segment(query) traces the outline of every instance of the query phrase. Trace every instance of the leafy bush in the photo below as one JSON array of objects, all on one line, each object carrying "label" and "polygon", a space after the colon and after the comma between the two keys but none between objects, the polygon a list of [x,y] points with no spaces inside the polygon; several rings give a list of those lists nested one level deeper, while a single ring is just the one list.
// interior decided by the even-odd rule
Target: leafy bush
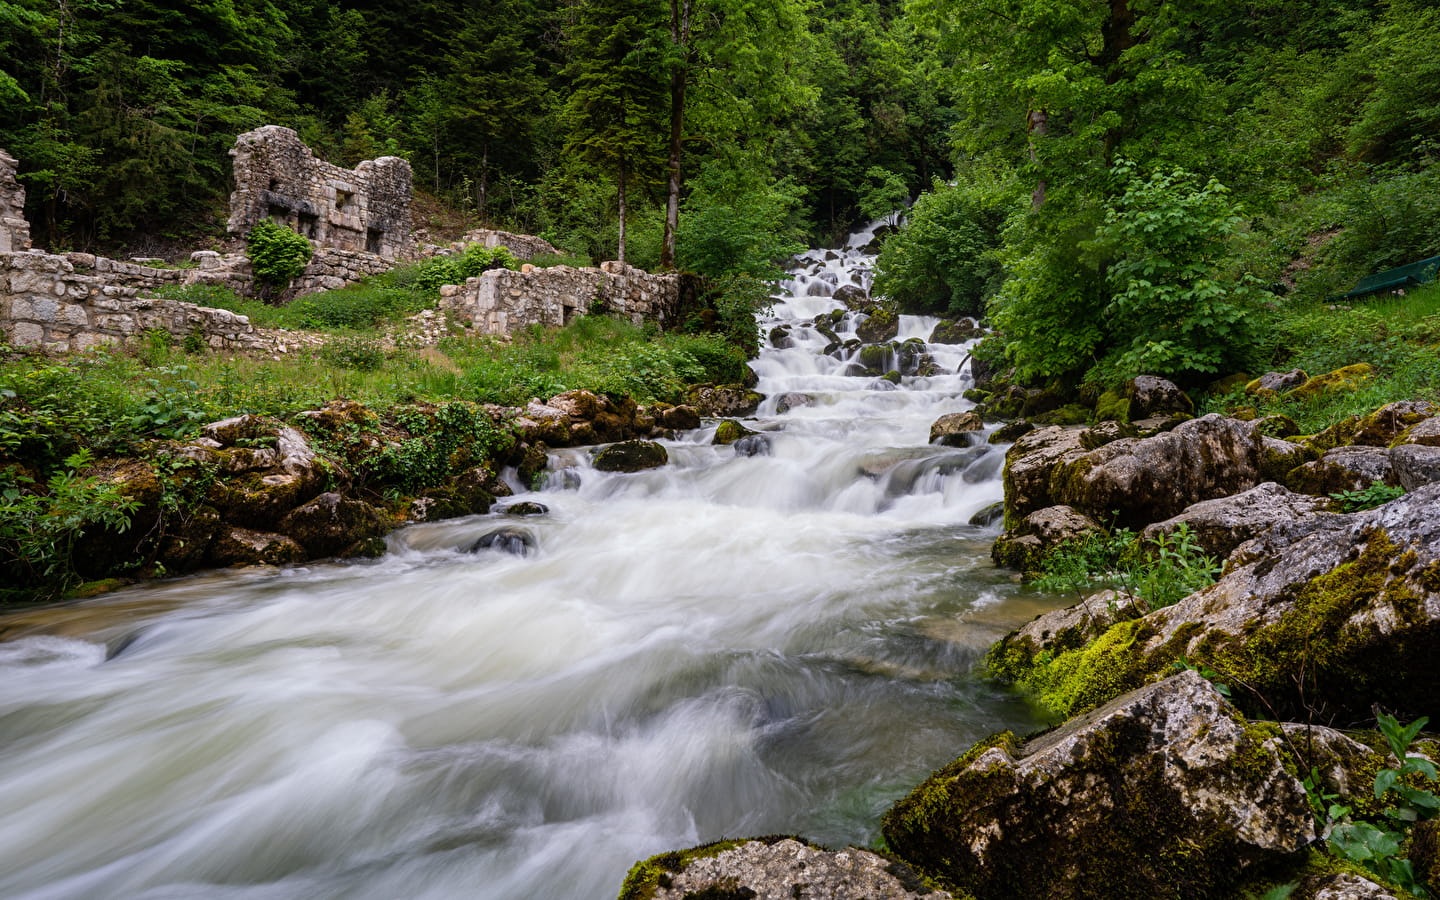
[{"label": "leafy bush", "polygon": [[385,351],[378,340],[359,336],[352,336],[332,340],[323,347],[320,354],[324,361],[339,368],[365,372],[379,371],[385,362]]},{"label": "leafy bush", "polygon": [[120,532],[127,530],[138,501],[122,495],[119,488],[101,477],[80,475],[93,462],[89,451],[80,451],[64,459],[65,470],[53,475],[40,487],[27,476],[11,470],[0,473],[0,577],[0,601],[40,601],[57,599],[65,590],[79,582],[74,559],[75,543],[88,528],[102,528]]},{"label": "leafy bush", "polygon": [[362,284],[305,296],[287,305],[275,321],[285,327],[319,330],[360,330],[373,328],[385,321],[399,319],[433,307],[435,300],[414,290],[385,286],[383,281],[376,280]]},{"label": "leafy bush", "polygon": [[902,229],[886,238],[877,263],[875,291],[897,301],[905,313],[938,315],[981,315],[986,301],[998,290],[1004,273],[997,254],[1005,211],[997,185],[983,183],[946,185],[938,181],[916,200]]},{"label": "leafy bush", "polygon": [[1405,495],[1405,490],[1397,486],[1391,486],[1377,480],[1364,489],[1339,492],[1329,496],[1339,503],[1343,512],[1349,513],[1375,508]]},{"label": "leafy bush", "polygon": [[1115,257],[1107,273],[1113,293],[1104,313],[1107,337],[1098,380],[1111,381],[1146,373],[1175,378],[1234,370],[1246,363],[1253,348],[1252,313],[1270,296],[1252,277],[1227,278],[1221,269],[1228,252],[1227,242],[1244,220],[1225,187],[1213,179],[1201,186],[1193,174],[1180,170],[1143,177],[1131,164],[1118,162],[1115,172],[1126,181],[1123,194],[1109,205],[1097,243],[1113,248]]},{"label": "leafy bush", "polygon": [[479,244],[470,244],[463,253],[435,257],[413,266],[397,270],[393,274],[395,286],[437,294],[442,285],[463,283],[466,279],[479,276],[486,271],[499,268],[518,269],[521,262],[505,247],[488,248]]},{"label": "leafy bush", "polygon": [[313,254],[313,248],[307,239],[291,230],[267,219],[255,224],[247,236],[247,253],[255,276],[271,295],[277,295],[304,271],[305,266]]}]

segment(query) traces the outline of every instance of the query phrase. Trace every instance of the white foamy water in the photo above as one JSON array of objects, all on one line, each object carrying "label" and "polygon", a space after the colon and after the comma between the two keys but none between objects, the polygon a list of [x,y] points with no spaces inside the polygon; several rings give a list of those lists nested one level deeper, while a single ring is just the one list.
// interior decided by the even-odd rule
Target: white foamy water
[{"label": "white foamy water", "polygon": [[[763,434],[769,453],[750,456],[710,444],[714,424],[667,442],[671,466],[628,476],[595,472],[584,449],[556,452],[550,489],[527,497],[551,508],[542,519],[487,515],[403,530],[380,561],[213,574],[135,589],[89,604],[97,612],[138,607],[81,638],[36,637],[0,646],[0,896],[8,898],[574,898],[612,898],[635,859],[725,836],[796,831],[828,844],[874,842],[882,810],[930,771],[997,729],[1028,730],[1040,724],[1017,698],[970,671],[990,641],[1047,606],[989,566],[991,532],[965,523],[1001,496],[998,449],[928,446],[928,427],[941,414],[965,410],[964,347],[927,347],[942,374],[891,385],[846,374],[854,353],[820,354],[829,341],[808,322],[837,308],[836,286],[869,286],[868,229],[840,249],[802,256],[766,329],[790,324],[793,347],[766,350],[754,365],[768,399],[749,426]],[[468,547],[502,525],[526,529],[537,546],[528,557]],[[935,320],[904,317],[899,338],[927,338]],[[805,404],[776,413],[783,393]],[[837,337],[853,336],[853,321],[840,321]]]}]

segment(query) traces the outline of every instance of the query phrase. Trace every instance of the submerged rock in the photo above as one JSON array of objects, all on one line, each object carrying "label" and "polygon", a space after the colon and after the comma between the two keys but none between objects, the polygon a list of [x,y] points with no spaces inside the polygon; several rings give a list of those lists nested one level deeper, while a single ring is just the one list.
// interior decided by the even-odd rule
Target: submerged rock
[{"label": "submerged rock", "polygon": [[972,318],[961,318],[957,320],[943,320],[936,325],[929,336],[928,342],[934,344],[945,344],[950,345],[961,344],[982,336],[984,332]]},{"label": "submerged rock", "polygon": [[543,504],[532,501],[522,501],[505,507],[502,511],[505,515],[520,517],[530,517],[543,516],[549,514],[549,508]]},{"label": "submerged rock", "polygon": [[777,414],[784,414],[796,408],[813,406],[816,400],[811,394],[796,392],[789,392],[780,395],[777,399],[777,404],[776,408]]},{"label": "submerged rock", "polygon": [[643,470],[661,467],[668,463],[668,453],[662,445],[651,441],[632,440],[611,445],[599,451],[594,458],[593,466],[600,471],[632,473]]},{"label": "submerged rock", "polygon": [[739,841],[724,841],[687,850],[661,854],[633,866],[619,894],[626,900],[791,900],[804,897],[828,900],[951,900],[951,894],[928,887],[902,863],[854,847],[832,852],[793,838],[773,837]]},{"label": "submerged rock", "polygon": [[733,447],[736,456],[744,457],[767,456],[771,455],[772,449],[769,437],[763,434],[750,434],[734,442]]},{"label": "submerged rock", "polygon": [[728,419],[718,424],[712,443],[716,445],[730,445],[743,438],[757,433],[734,420]]},{"label": "submerged rock", "polygon": [[887,812],[881,827],[890,848],[922,871],[984,898],[1090,898],[1122,896],[1182,900],[1223,895],[1250,870],[1289,860],[1317,837],[1304,790],[1263,732],[1257,734],[1206,679],[1189,671],[1118,698],[1104,707],[1023,744],[1007,732],[987,740],[935,774]]},{"label": "submerged rock", "polygon": [[484,550],[492,550],[516,556],[526,557],[537,549],[537,542],[533,534],[528,530],[514,527],[505,527],[486,533],[468,547],[467,552],[474,553]]},{"label": "submerged rock", "polygon": [[1004,502],[996,502],[982,509],[971,517],[968,521],[969,525],[980,527],[988,527],[1002,520],[1004,515]]}]

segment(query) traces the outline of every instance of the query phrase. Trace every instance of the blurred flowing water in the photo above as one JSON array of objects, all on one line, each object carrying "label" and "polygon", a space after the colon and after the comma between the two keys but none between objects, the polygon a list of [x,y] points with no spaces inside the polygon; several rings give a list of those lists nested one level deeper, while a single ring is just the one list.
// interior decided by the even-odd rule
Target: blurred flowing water
[{"label": "blurred flowing water", "polygon": [[[928,446],[930,422],[964,408],[966,346],[928,347],[943,374],[891,383],[846,374],[846,351],[828,357],[812,318],[842,307],[831,295],[842,285],[868,286],[872,226],[840,249],[801,256],[765,330],[788,323],[792,347],[766,350],[754,365],[768,399],[754,422],[769,450],[750,457],[711,443],[713,424],[667,443],[671,466],[630,475],[595,472],[584,449],[556,452],[548,489],[524,496],[550,506],[548,517],[518,520],[498,513],[399,531],[379,561],[212,574],[130,590],[65,612],[72,637],[32,637],[0,645],[0,897],[11,898],[506,898],[592,900],[614,897],[633,860],[724,836],[796,832],[828,845],[874,842],[883,809],[931,771],[996,729],[1030,730],[1042,724],[1021,700],[971,671],[991,641],[1055,602],[1027,593],[987,561],[994,532],[965,523],[1000,497],[1001,448]],[[538,549],[528,557],[465,549],[501,523],[531,529]],[[926,338],[936,321],[903,316],[900,338]]]}]

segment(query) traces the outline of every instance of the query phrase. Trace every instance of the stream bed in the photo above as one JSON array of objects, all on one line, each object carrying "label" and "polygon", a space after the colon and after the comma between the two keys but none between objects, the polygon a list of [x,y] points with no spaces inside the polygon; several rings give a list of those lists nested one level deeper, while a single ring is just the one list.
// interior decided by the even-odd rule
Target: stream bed
[{"label": "stream bed", "polygon": [[[1018,697],[972,671],[991,641],[1058,602],[1026,590],[988,561],[995,530],[966,524],[1001,497],[1002,448],[929,446],[932,421],[966,408],[965,344],[926,347],[942,374],[890,382],[844,374],[855,361],[828,355],[812,318],[842,307],[832,295],[842,285],[868,286],[870,228],[839,249],[802,255],[764,330],[789,324],[790,347],[766,349],[753,364],[767,399],[749,426],[764,436],[737,448],[711,445],[714,423],[666,442],[670,465],[633,475],[596,472],[585,449],[555,451],[546,489],[513,497],[547,505],[546,517],[479,516],[400,530],[380,560],[208,574],[135,588],[64,611],[64,631],[0,645],[0,897],[272,900],[483,898],[609,900],[635,859],[723,837],[794,832],[831,846],[874,843],[887,805],[977,740],[1006,727],[1023,734],[1046,724]],[[527,557],[467,548],[501,524],[529,529],[537,547]],[[936,320],[902,316],[899,339],[927,338]],[[834,325],[841,338],[854,335],[849,318]]]}]

